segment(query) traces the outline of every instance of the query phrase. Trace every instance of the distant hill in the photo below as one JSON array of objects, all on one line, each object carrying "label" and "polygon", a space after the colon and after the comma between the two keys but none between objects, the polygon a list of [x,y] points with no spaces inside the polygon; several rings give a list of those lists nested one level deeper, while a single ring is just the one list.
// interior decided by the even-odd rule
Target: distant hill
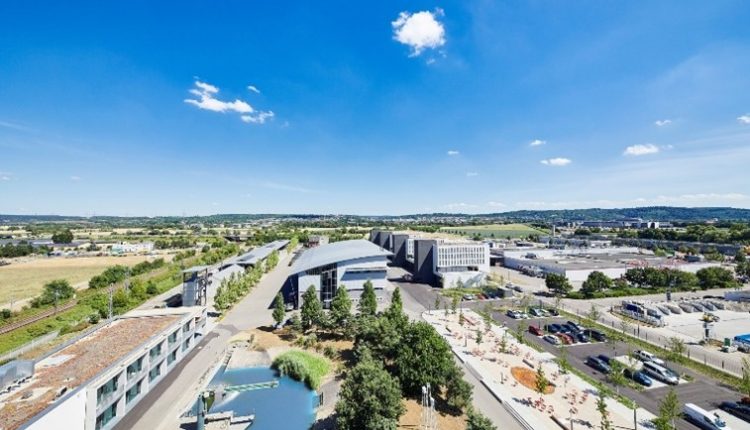
[{"label": "distant hill", "polygon": [[670,221],[702,221],[715,219],[724,221],[729,220],[740,220],[745,221],[750,220],[750,209],[744,209],[725,207],[708,207],[696,208],[655,206],[653,207],[644,207],[613,209],[600,209],[596,208],[588,209],[553,210],[524,210],[500,213],[489,215],[513,219],[536,221],[577,220],[603,220],[607,221],[628,218],[641,218],[645,220]]}]

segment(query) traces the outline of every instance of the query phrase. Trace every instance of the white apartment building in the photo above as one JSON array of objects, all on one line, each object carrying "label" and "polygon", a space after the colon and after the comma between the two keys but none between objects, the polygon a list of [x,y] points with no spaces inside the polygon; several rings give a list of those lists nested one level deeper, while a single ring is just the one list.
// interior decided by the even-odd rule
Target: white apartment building
[{"label": "white apartment building", "polygon": [[440,278],[443,288],[452,288],[462,284],[466,286],[480,285],[490,271],[490,249],[488,243],[463,241],[464,242],[438,241],[434,246],[433,268],[435,275]]},{"label": "white apartment building", "polygon": [[109,430],[118,422],[190,352],[200,340],[206,323],[206,307],[182,307],[131,312],[112,321],[65,344],[35,364],[35,376],[9,392],[0,395],[0,421],[4,430],[28,429],[35,430]]}]

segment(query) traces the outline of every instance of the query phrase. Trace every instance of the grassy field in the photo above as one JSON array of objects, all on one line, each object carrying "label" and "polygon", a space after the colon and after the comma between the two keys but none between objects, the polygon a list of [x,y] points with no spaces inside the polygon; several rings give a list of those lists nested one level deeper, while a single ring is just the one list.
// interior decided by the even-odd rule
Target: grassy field
[{"label": "grassy field", "polygon": [[131,266],[148,259],[144,256],[136,256],[108,257],[84,257],[76,258],[54,257],[48,258],[44,257],[0,267],[0,304],[9,303],[11,299],[17,301],[33,297],[41,292],[45,283],[57,279],[66,279],[73,285],[87,283],[91,277],[100,273],[108,267],[115,265],[124,265]]},{"label": "grassy field", "polygon": [[547,234],[548,232],[534,228],[524,224],[493,224],[489,225],[466,226],[460,227],[443,227],[440,231],[469,236],[479,235],[488,238],[524,238],[530,235],[539,234]]}]

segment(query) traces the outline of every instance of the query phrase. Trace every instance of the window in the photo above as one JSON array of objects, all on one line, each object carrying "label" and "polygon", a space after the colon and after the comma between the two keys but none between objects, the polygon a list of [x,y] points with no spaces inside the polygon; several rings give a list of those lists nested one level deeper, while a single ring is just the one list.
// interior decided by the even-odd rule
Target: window
[{"label": "window", "polygon": [[126,404],[128,404],[134,399],[141,393],[141,388],[143,380],[141,380],[129,389],[126,393]]},{"label": "window", "polygon": [[149,353],[150,358],[153,359],[156,357],[160,356],[162,353],[162,348],[163,342],[160,342],[159,344],[151,349]]},{"label": "window", "polygon": [[115,402],[103,412],[96,418],[96,424],[95,426],[96,430],[100,430],[107,426],[110,421],[117,416],[117,402]]},{"label": "window", "polygon": [[161,375],[161,368],[164,362],[163,361],[149,371],[149,381],[151,382],[157,378]]},{"label": "window", "polygon": [[176,360],[177,353],[176,349],[175,351],[171,351],[173,352],[168,356],[167,360],[167,364],[170,365]]},{"label": "window", "polygon": [[127,376],[129,378],[138,373],[142,370],[145,357],[145,355],[139,358],[134,362],[129,365],[126,370]]},{"label": "window", "polygon": [[191,329],[191,323],[189,320],[183,327],[183,333],[188,333]]},{"label": "window", "polygon": [[110,380],[106,383],[97,389],[97,405],[101,404],[104,401],[108,400],[112,393],[116,392],[118,388],[119,374]]},{"label": "window", "polygon": [[168,337],[168,342],[170,346],[176,343],[179,330],[178,330],[174,332]]},{"label": "window", "polygon": [[190,345],[190,338],[187,338],[184,343],[183,346],[182,350],[185,351],[189,349]]}]

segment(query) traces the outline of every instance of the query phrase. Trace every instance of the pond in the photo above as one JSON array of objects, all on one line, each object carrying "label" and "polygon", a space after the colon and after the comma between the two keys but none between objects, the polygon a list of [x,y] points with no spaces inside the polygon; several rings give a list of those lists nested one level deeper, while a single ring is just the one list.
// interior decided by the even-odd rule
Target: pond
[{"label": "pond", "polygon": [[[315,419],[315,408],[319,402],[316,392],[308,389],[303,383],[295,381],[288,377],[279,377],[274,370],[266,367],[260,367],[233,369],[226,370],[222,367],[210,382],[208,388],[216,387],[222,385],[238,385],[272,381],[277,378],[279,385],[275,388],[269,388],[228,394],[224,400],[213,405],[209,413],[233,411],[235,416],[240,416],[252,414],[256,415],[255,422],[247,429],[258,430],[293,429],[307,430]],[[195,414],[195,407],[191,413]]]}]

